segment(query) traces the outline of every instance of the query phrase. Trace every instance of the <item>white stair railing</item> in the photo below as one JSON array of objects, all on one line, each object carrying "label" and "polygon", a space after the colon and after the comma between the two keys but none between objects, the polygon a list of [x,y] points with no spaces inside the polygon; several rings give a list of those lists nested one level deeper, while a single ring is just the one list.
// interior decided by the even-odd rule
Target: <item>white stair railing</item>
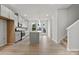
[{"label": "white stair railing", "polygon": [[67,28],[67,38],[68,42],[67,45],[67,49],[70,51],[79,51],[79,20],[78,20],[75,22]]}]

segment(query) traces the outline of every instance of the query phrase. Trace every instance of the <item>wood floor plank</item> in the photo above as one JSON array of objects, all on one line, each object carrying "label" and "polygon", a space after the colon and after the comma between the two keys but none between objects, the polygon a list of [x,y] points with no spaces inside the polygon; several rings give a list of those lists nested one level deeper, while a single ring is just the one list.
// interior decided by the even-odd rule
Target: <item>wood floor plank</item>
[{"label": "wood floor plank", "polygon": [[48,38],[45,36],[44,37],[43,36],[41,40],[40,38],[40,43],[36,45],[30,45],[29,38],[27,38],[13,45],[11,45],[7,46],[0,50],[0,55],[70,55],[79,54],[79,52],[71,52],[67,51],[64,47],[59,44],[57,44],[50,39],[46,39]]}]

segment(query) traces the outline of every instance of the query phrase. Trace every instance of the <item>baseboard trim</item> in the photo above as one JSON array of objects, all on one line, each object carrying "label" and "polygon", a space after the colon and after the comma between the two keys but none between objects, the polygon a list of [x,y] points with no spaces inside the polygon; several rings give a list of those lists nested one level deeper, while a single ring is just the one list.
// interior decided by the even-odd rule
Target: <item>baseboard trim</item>
[{"label": "baseboard trim", "polygon": [[67,51],[79,51],[79,49],[71,49],[67,48]]},{"label": "baseboard trim", "polygon": [[7,45],[13,45],[15,43],[7,43]]},{"label": "baseboard trim", "polygon": [[62,40],[68,36],[66,35],[65,35],[60,39],[58,41],[59,44],[61,41]]},{"label": "baseboard trim", "polygon": [[57,40],[53,40],[52,38],[52,42],[53,41],[56,43],[58,43]]}]

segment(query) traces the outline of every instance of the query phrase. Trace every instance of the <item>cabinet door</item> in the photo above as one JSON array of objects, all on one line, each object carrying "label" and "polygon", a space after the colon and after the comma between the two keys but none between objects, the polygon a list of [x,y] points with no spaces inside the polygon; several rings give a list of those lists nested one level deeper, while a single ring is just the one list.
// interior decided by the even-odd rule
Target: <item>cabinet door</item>
[{"label": "cabinet door", "polygon": [[23,19],[22,21],[22,25],[23,27],[27,27],[27,20]]},{"label": "cabinet door", "polygon": [[9,8],[6,7],[6,17],[9,18],[10,16],[10,12]]},{"label": "cabinet door", "polygon": [[9,15],[9,9],[6,7],[2,5],[1,6],[1,16],[7,17],[8,19]]},{"label": "cabinet door", "polygon": [[18,25],[18,16],[15,15],[14,23],[15,25],[15,29]]},{"label": "cabinet door", "polygon": [[1,5],[1,16],[6,16],[6,10],[5,6]]},{"label": "cabinet door", "polygon": [[30,43],[33,44],[39,43],[39,32],[30,32]]},{"label": "cabinet door", "polygon": [[0,20],[0,47],[5,45],[6,43],[7,45],[7,22],[4,20]]},{"label": "cabinet door", "polygon": [[3,20],[3,30],[4,34],[3,32],[4,38],[3,39],[4,41],[3,42],[5,46],[7,43],[7,21]]},{"label": "cabinet door", "polygon": [[14,12],[11,10],[10,11],[10,19],[14,20],[15,18]]},{"label": "cabinet door", "polygon": [[19,20],[20,24],[22,24],[23,20],[21,16],[19,16]]},{"label": "cabinet door", "polygon": [[21,32],[15,32],[15,42],[21,39]]}]

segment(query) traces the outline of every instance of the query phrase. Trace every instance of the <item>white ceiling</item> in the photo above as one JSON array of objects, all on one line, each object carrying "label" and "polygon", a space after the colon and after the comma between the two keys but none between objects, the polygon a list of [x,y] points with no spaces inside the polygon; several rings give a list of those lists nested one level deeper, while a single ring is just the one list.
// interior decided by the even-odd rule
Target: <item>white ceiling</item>
[{"label": "white ceiling", "polygon": [[49,16],[49,14],[53,14],[53,13],[56,9],[60,9],[67,8],[72,5],[70,4],[9,4],[11,5],[6,5],[13,9],[19,13],[24,16],[24,15],[29,16],[37,16],[41,15],[44,16],[45,15],[46,17],[47,13]]},{"label": "white ceiling", "polygon": [[16,11],[21,13],[22,14],[26,14],[30,13],[28,14],[32,13],[30,14],[35,13],[41,13],[46,11],[50,11],[49,12],[53,10],[62,8],[66,8],[70,6],[70,4],[11,4],[9,5],[12,9],[13,7]]}]

